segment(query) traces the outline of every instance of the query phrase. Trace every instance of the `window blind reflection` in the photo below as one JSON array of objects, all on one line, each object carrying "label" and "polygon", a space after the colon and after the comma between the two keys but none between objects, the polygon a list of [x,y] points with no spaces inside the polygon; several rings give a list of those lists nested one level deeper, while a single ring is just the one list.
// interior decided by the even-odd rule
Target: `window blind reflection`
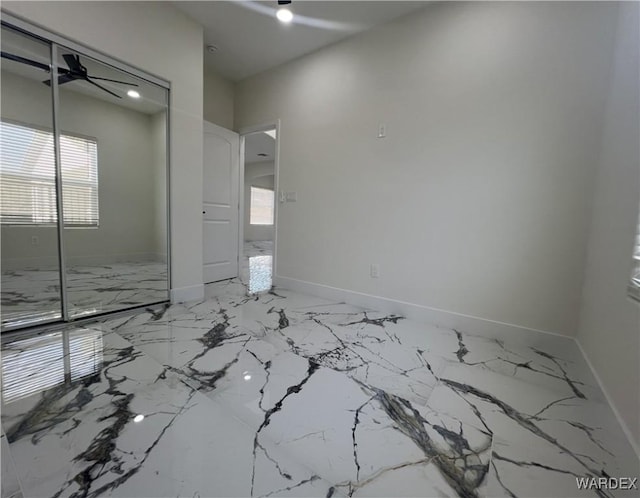
[{"label": "window blind reflection", "polygon": [[[57,223],[57,210],[55,192],[55,169],[53,133],[50,131],[7,121],[0,121],[0,221],[4,224],[34,225]],[[64,222],[66,226],[99,226],[97,144],[95,139],[62,134],[60,138],[61,167],[63,180]]]},{"label": "window blind reflection", "polygon": [[[2,356],[2,398],[4,403],[10,403],[54,387],[65,382],[71,382],[96,373],[100,370],[103,359],[103,340],[101,331],[82,329],[69,332],[58,332],[14,342],[5,347]],[[68,344],[69,362],[65,361],[65,340]]]}]

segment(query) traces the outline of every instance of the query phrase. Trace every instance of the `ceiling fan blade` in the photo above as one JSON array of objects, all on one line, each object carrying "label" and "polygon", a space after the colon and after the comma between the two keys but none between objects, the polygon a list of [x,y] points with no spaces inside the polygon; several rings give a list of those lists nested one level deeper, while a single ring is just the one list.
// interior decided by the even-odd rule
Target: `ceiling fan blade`
[{"label": "ceiling fan blade", "polygon": [[102,80],[111,82],[116,83],[124,84],[138,87],[139,85],[137,84],[123,81],[106,78],[101,77],[91,76],[92,79],[97,80]]},{"label": "ceiling fan blade", "polygon": [[16,55],[12,54],[2,51],[1,53],[1,57],[10,60],[28,65],[50,72],[50,66],[46,64],[26,58]]},{"label": "ceiling fan blade", "polygon": [[76,72],[83,72],[83,68],[79,61],[79,56],[75,56],[72,54],[63,54],[62,56],[71,71]]},{"label": "ceiling fan blade", "polygon": [[89,78],[88,77],[83,79],[88,82],[106,92],[112,95],[117,98],[122,98],[120,96],[104,87],[93,81]]},{"label": "ceiling fan blade", "polygon": [[[62,70],[66,72],[58,77],[58,85],[61,85],[68,82],[73,81],[80,78],[75,76],[70,72],[66,70]],[[43,83],[50,87],[51,83],[51,79],[44,81],[43,82]]]}]

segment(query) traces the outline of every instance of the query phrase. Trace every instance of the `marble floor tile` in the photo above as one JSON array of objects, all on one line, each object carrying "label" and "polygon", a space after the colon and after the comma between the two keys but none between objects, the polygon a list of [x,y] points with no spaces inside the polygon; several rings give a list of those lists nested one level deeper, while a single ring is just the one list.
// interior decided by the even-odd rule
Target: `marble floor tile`
[{"label": "marble floor tile", "polygon": [[340,496],[383,497],[450,496],[475,497],[634,496],[633,492],[577,490],[576,477],[638,477],[638,461],[575,344],[560,337],[532,338],[532,342],[498,340],[413,321],[278,288],[254,294],[240,278],[207,286],[204,301],[172,305],[25,339],[3,341],[2,385],[3,389],[2,423],[24,496]]},{"label": "marble floor tile", "polygon": [[0,490],[0,498],[23,498],[23,496],[12,456],[11,456],[6,436],[3,433],[0,439],[1,461],[2,471],[1,469]]},{"label": "marble floor tile", "polygon": [[[26,496],[99,496],[105,494],[117,496],[263,496],[272,493],[283,495],[294,488],[297,496],[323,496],[331,485],[277,448],[270,450],[270,459],[254,457],[254,433],[219,405],[182,382],[178,376],[167,375],[164,367],[114,333],[104,334],[101,361],[96,371],[74,380],[64,378],[36,393],[32,392],[21,398],[4,400],[2,414],[2,421]],[[49,357],[67,359],[75,351],[71,344],[66,352],[49,353]],[[26,346],[21,341],[5,345],[15,351]],[[42,346],[41,342],[22,350],[32,353]]]},{"label": "marble floor tile", "polygon": [[[442,491],[451,496],[474,491],[483,480],[489,462],[491,439],[489,434],[432,411],[345,376],[342,372],[322,367],[311,360],[285,352],[261,363],[262,369],[256,364],[250,371],[251,379],[247,384],[236,377],[238,386],[229,386],[221,391],[209,392],[211,397],[232,411],[255,431],[258,447],[267,454],[277,447],[300,460],[333,484],[333,490],[353,496],[388,496],[393,489],[393,496],[433,495]],[[408,485],[400,471],[413,466],[420,467],[421,477]],[[242,368],[250,368],[248,361]]]},{"label": "marble floor tile", "polygon": [[[592,489],[578,489],[576,479],[584,479],[585,474],[583,466],[579,461],[568,459],[566,454],[560,448],[551,449],[545,445],[541,439],[533,438],[525,444],[515,444],[510,441],[504,441],[495,437],[492,452],[491,462],[485,490],[488,497],[534,496],[586,497],[599,495]],[[638,490],[617,489],[602,493],[602,497],[610,494],[616,496],[638,496]],[[637,466],[634,474],[627,474],[616,473],[615,476],[628,475],[637,475]]]}]

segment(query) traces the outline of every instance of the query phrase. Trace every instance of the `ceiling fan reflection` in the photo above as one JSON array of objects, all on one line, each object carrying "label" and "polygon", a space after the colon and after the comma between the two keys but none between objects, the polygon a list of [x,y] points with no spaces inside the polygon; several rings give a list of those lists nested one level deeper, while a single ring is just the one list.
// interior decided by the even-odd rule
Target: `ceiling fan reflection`
[{"label": "ceiling fan reflection", "polygon": [[[122,84],[132,86],[139,86],[138,84],[129,82],[91,75],[88,74],[88,70],[80,61],[80,56],[72,54],[63,54],[63,57],[69,69],[58,67],[58,84],[61,85],[72,81],[79,80],[85,81],[105,92],[117,98],[122,98],[122,97],[94,81],[95,80],[107,81],[113,83]],[[38,68],[50,73],[52,68],[49,65],[17,55],[2,51],[1,56],[3,58]],[[42,82],[50,87],[51,84],[51,78]]]}]

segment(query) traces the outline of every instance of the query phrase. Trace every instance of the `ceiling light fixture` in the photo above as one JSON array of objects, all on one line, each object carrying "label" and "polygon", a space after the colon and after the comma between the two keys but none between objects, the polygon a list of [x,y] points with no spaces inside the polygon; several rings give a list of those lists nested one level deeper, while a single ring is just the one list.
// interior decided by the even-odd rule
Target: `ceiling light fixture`
[{"label": "ceiling light fixture", "polygon": [[[340,31],[352,34],[361,31],[370,26],[364,23],[341,22],[325,19],[301,15],[300,13],[295,13],[295,25],[301,25],[308,26],[325,30]],[[261,14],[269,17],[273,17],[276,10],[270,6],[266,2],[254,1],[235,1],[234,3],[238,6]],[[282,6],[280,0],[277,5]]]},{"label": "ceiling light fixture", "polygon": [[279,21],[283,23],[290,23],[293,19],[293,14],[289,9],[285,8],[281,8],[277,11],[276,15]]},{"label": "ceiling light fixture", "polygon": [[127,95],[132,98],[136,99],[140,98],[140,93],[134,90],[130,89],[129,91],[128,89]]}]

